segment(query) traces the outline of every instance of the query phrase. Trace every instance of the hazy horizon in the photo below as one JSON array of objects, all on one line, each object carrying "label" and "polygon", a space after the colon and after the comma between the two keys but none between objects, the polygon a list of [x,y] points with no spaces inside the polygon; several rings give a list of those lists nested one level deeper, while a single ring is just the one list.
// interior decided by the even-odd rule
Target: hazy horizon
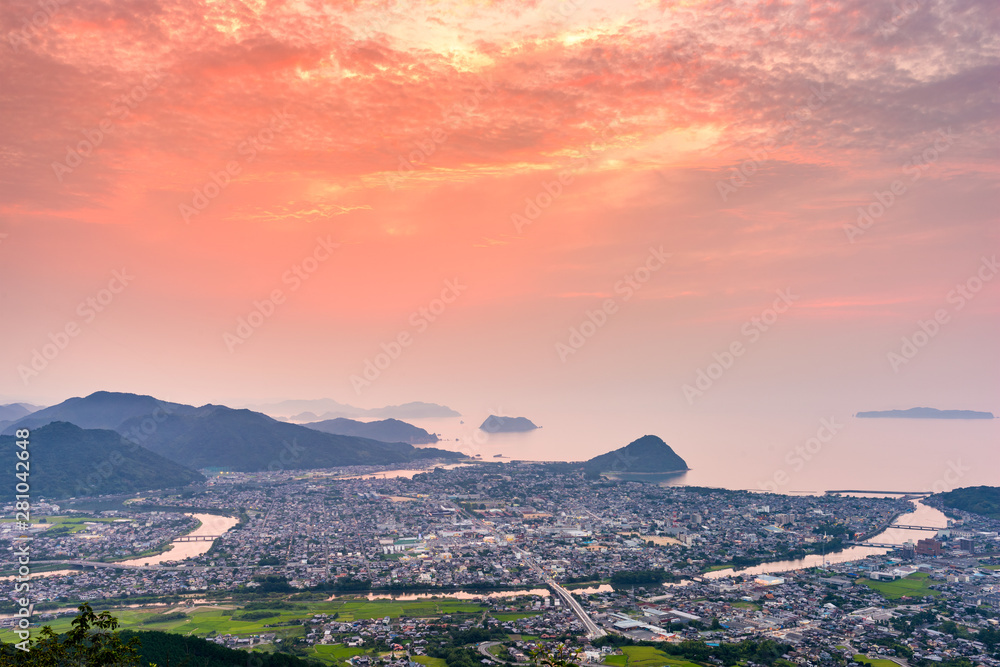
[{"label": "hazy horizon", "polygon": [[630,426],[630,432],[692,433],[721,419],[736,430],[742,414],[806,423],[865,410],[926,406],[1000,412],[997,274],[999,17],[992,3],[931,1],[903,10],[888,1],[823,6],[711,0],[690,2],[374,3],[203,5],[170,1],[126,17],[110,2],[59,4],[38,24],[30,0],[15,0],[0,9],[4,39],[0,180],[0,303],[8,320],[0,353],[0,401],[51,404],[98,390],[128,391],[186,403],[246,404],[285,398],[328,398],[366,408],[421,400],[449,405],[474,419],[497,409],[533,419]]}]

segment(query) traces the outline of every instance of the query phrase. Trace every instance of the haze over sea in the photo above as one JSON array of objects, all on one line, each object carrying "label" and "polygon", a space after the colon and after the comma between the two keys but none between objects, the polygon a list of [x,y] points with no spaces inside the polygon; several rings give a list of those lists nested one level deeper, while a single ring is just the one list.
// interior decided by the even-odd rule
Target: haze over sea
[{"label": "haze over sea", "polygon": [[692,414],[614,410],[600,412],[584,410],[513,412],[513,416],[525,416],[543,427],[532,432],[488,434],[477,429],[488,412],[478,413],[453,406],[464,414],[462,418],[411,421],[444,438],[437,446],[480,456],[486,461],[514,459],[548,461],[581,461],[623,446],[645,434],[658,435],[686,461],[691,469],[680,475],[648,479],[665,483],[786,492],[820,492],[828,490],[939,491],[965,486],[1000,485],[1000,420],[857,419],[847,412],[824,414]]}]

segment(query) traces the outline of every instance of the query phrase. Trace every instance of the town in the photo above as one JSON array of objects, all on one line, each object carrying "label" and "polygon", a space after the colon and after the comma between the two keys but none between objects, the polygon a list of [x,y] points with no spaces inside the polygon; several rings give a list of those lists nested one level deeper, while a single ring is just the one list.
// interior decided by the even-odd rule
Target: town
[{"label": "town", "polygon": [[[184,623],[210,612],[233,622],[230,632],[204,632],[214,641],[236,648],[270,647],[362,665],[394,662],[397,650],[412,658],[444,658],[463,646],[488,662],[525,662],[538,651],[565,652],[569,661],[621,665],[652,650],[706,663],[725,661],[725,646],[767,640],[782,648],[773,658],[804,665],[870,663],[875,667],[930,663],[1000,665],[1000,543],[997,520],[950,511],[949,526],[894,549],[852,546],[877,535],[914,508],[910,498],[831,495],[784,495],[588,478],[559,464],[504,463],[431,468],[408,477],[377,476],[372,469],[218,474],[201,487],[181,492],[73,501],[44,507],[54,518],[34,525],[26,537],[7,523],[0,531],[4,549],[29,538],[36,572],[31,581],[36,625],[67,616],[81,600],[110,607],[163,604],[150,609],[146,627]],[[205,542],[208,550],[184,561],[133,565],[128,560],[156,553],[197,526],[192,514],[228,514],[240,520],[232,529]],[[399,604],[383,608],[395,596]]]}]

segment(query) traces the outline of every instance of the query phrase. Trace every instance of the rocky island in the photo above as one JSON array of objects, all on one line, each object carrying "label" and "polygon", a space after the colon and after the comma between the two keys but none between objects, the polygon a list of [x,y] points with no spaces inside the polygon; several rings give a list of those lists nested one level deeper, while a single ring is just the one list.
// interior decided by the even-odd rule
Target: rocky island
[{"label": "rocky island", "polygon": [[523,417],[509,417],[490,415],[478,429],[491,433],[525,432],[540,428],[528,419]]},{"label": "rocky island", "polygon": [[583,464],[584,470],[591,475],[607,472],[646,473],[663,473],[682,472],[690,469],[685,461],[678,455],[659,437],[652,435],[645,435],[624,447],[593,458]]}]

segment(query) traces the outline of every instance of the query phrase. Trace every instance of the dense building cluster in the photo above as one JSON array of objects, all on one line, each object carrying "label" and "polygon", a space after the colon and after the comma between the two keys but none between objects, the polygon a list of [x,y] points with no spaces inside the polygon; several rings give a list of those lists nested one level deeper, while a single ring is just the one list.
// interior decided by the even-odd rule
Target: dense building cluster
[{"label": "dense building cluster", "polygon": [[[787,646],[785,659],[798,664],[845,663],[859,654],[935,662],[966,658],[983,665],[997,665],[997,619],[1000,613],[997,523],[975,515],[955,513],[949,529],[927,533],[922,543],[847,563],[834,556],[850,543],[874,536],[913,507],[907,499],[825,496],[793,496],[588,479],[580,472],[556,465],[510,463],[433,469],[408,477],[374,477],[366,470],[218,475],[203,487],[182,493],[147,494],[142,503],[176,510],[149,512],[132,502],[90,514],[82,523],[36,527],[31,534],[35,566],[71,558],[104,562],[151,550],[192,529],[196,521],[183,512],[229,512],[241,522],[214,542],[205,553],[183,562],[132,568],[89,568],[31,580],[36,604],[149,596],[304,595],[312,590],[322,598],[355,593],[448,595],[459,591],[482,600],[497,632],[512,640],[489,646],[490,661],[517,661],[546,640],[568,641],[590,661],[600,661],[624,642],[731,642],[764,637]],[[428,619],[339,620],[319,614],[296,622],[304,627],[301,643],[401,647],[418,656],[455,629]],[[772,577],[741,568],[811,555],[820,567],[789,569]],[[279,640],[271,632],[253,636],[221,635],[214,640],[238,647]],[[557,583],[573,589],[586,618],[553,593]],[[12,549],[18,537],[10,527],[0,534],[4,548]],[[460,619],[457,632],[482,624],[484,617]],[[50,510],[73,517],[73,504]],[[588,631],[587,620],[601,631]]]}]

